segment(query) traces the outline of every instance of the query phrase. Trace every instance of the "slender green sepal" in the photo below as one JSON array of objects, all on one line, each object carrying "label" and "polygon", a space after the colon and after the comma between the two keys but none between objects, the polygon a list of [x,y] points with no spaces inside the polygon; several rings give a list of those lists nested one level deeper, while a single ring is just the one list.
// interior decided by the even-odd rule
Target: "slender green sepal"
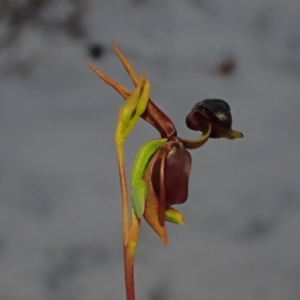
[{"label": "slender green sepal", "polygon": [[135,184],[132,188],[131,193],[132,204],[134,211],[139,219],[140,218],[144,215],[143,214],[145,209],[145,203],[147,195],[147,189],[145,181],[142,179],[138,179]]},{"label": "slender green sepal", "polygon": [[152,156],[156,153],[163,143],[167,141],[168,140],[164,138],[162,139],[156,139],[145,142],[140,148],[137,154],[134,162],[132,171],[131,176],[131,188],[132,186],[133,188],[137,181],[138,180],[143,178],[144,174],[148,164],[149,163]]},{"label": "slender green sepal", "polygon": [[144,212],[147,195],[147,189],[145,181],[143,179],[146,169],[152,157],[159,149],[162,144],[168,140],[166,139],[155,139],[144,143],[139,150],[137,154],[135,159],[131,176],[131,195],[132,203],[134,211],[138,218],[141,218]]},{"label": "slender green sepal", "polygon": [[136,115],[140,116],[141,115],[143,114],[147,107],[149,101],[150,91],[150,84],[149,80],[146,79],[144,84],[143,87],[142,93],[141,93],[139,101],[136,108]]},{"label": "slender green sepal", "polygon": [[172,223],[182,225],[184,223],[184,219],[181,213],[175,209],[171,207],[170,208],[166,210],[165,215],[165,220]]},{"label": "slender green sepal", "polygon": [[139,118],[145,111],[147,107],[149,101],[150,93],[150,82],[145,78],[143,73],[138,85],[125,101],[120,110],[119,118],[116,135],[119,140],[125,140],[128,135],[132,130],[136,124]]},{"label": "slender green sepal", "polygon": [[[150,82],[147,80],[142,81],[141,79],[142,85],[140,91],[140,95],[139,93],[137,102],[135,99],[131,102],[134,104],[130,105],[135,108],[133,112],[132,113],[129,123],[128,123],[126,128],[124,131],[124,136],[127,136],[132,130],[136,124],[140,116],[143,114],[147,107],[149,101],[150,93]],[[125,104],[128,101],[126,100]]]},{"label": "slender green sepal", "polygon": [[144,82],[140,80],[139,84],[135,89],[129,96],[124,103],[121,108],[121,128],[123,134],[125,131],[128,127],[135,113],[139,100],[140,99]]}]

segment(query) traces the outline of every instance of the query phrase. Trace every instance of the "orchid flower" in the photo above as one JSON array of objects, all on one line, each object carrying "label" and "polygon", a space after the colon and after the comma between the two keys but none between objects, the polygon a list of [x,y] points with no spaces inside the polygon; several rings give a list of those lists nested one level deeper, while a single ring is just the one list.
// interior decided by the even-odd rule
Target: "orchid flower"
[{"label": "orchid flower", "polygon": [[[217,99],[207,99],[196,104],[186,118],[186,124],[191,129],[202,133],[197,140],[188,140],[178,137],[175,126],[168,116],[158,108],[150,98],[150,83],[143,73],[139,78],[135,71],[113,41],[113,48],[134,84],[135,88],[132,92],[107,76],[93,65],[87,64],[102,80],[113,88],[126,100],[120,109],[115,138],[122,198],[123,232],[124,260],[126,289],[127,300],[134,300],[134,281],[133,270],[134,260],[138,239],[141,220],[143,218],[158,235],[166,246],[167,240],[166,221],[178,224],[183,224],[183,215],[172,206],[184,203],[188,197],[188,186],[192,160],[188,149],[195,149],[201,147],[211,138],[223,138],[232,139],[244,137],[242,133],[231,129],[232,123],[232,118],[229,105],[223,100]],[[136,156],[133,166],[131,177],[130,194],[128,190],[124,160],[124,144],[128,135],[137,123],[140,117],[157,129],[161,137],[146,142],[142,145]],[[129,193],[131,201],[130,206]]]}]

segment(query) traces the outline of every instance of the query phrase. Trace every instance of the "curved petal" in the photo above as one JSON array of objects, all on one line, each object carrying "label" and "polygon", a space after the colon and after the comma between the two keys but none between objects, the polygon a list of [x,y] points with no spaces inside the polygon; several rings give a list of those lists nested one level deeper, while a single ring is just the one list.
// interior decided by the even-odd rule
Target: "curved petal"
[{"label": "curved petal", "polygon": [[188,149],[196,149],[202,146],[207,142],[209,138],[211,133],[212,126],[209,122],[207,131],[203,131],[202,134],[199,139],[195,140],[189,140],[181,139],[185,148]]},{"label": "curved petal", "polygon": [[167,243],[167,234],[164,222],[160,222],[159,213],[160,205],[158,197],[154,189],[152,179],[152,175],[155,163],[161,154],[159,150],[153,157],[150,162],[145,173],[144,179],[147,185],[147,197],[145,206],[144,217],[146,221],[149,225],[158,235],[166,246]]}]

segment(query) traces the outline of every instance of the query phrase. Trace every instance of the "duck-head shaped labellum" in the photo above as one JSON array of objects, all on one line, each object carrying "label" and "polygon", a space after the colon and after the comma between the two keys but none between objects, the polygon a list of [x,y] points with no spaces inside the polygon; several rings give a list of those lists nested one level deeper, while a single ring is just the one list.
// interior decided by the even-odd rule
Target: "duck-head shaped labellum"
[{"label": "duck-head shaped labellum", "polygon": [[206,99],[196,104],[186,118],[186,124],[188,128],[199,131],[203,132],[207,130],[208,124],[212,124],[212,129],[210,134],[210,138],[218,138],[225,137],[229,139],[239,138],[244,137],[242,133],[235,131],[231,129],[232,123],[232,118],[230,110],[230,106],[224,100],[218,99]]},{"label": "duck-head shaped labellum", "polygon": [[165,219],[165,213],[168,208],[175,204],[180,204],[186,202],[188,195],[188,184],[191,167],[191,155],[185,148],[182,142],[177,136],[167,142],[154,156],[148,166],[144,178],[147,185],[147,197],[144,215],[144,217],[147,222],[162,239],[166,244]]}]

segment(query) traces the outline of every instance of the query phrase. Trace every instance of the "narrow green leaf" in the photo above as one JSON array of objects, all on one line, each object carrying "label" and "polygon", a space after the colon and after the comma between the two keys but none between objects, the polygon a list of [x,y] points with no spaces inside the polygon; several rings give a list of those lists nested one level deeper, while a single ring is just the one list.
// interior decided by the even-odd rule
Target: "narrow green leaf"
[{"label": "narrow green leaf", "polygon": [[145,182],[143,179],[146,169],[150,161],[154,154],[158,151],[160,147],[167,139],[154,139],[156,140],[151,140],[144,143],[139,150],[136,156],[133,166],[131,177],[131,196],[133,208],[138,218],[141,218],[144,212],[145,207],[145,203],[147,196],[147,187]]},{"label": "narrow green leaf", "polygon": [[163,143],[167,141],[167,139],[156,139],[145,142],[142,146],[141,146],[137,154],[134,162],[132,171],[131,176],[131,184],[132,188],[135,185],[136,181],[143,178],[146,169],[149,162],[152,157],[157,151]]},{"label": "narrow green leaf", "polygon": [[[124,136],[127,136],[132,130],[138,121],[139,117],[143,114],[147,107],[149,101],[150,93],[150,82],[147,80],[142,80],[141,78],[141,88],[139,91],[139,95],[137,95],[135,97],[139,96],[138,97],[138,99],[134,99],[132,102],[130,110],[134,107],[134,110],[133,110],[129,121],[125,130],[124,131]],[[125,101],[131,100],[131,99],[127,98],[129,99]]]},{"label": "narrow green leaf", "polygon": [[139,179],[139,181],[138,179],[133,187],[132,186],[131,195],[132,203],[134,211],[139,219],[140,218],[144,215],[143,214],[145,209],[145,204],[147,193],[147,189],[145,181],[141,179]]},{"label": "narrow green leaf", "polygon": [[121,108],[121,120],[120,118],[121,124],[121,128],[122,132],[125,132],[130,125],[131,121],[135,114],[137,106],[139,102],[141,95],[144,82],[143,80],[140,80],[139,84],[135,89],[129,96],[124,103]]}]

